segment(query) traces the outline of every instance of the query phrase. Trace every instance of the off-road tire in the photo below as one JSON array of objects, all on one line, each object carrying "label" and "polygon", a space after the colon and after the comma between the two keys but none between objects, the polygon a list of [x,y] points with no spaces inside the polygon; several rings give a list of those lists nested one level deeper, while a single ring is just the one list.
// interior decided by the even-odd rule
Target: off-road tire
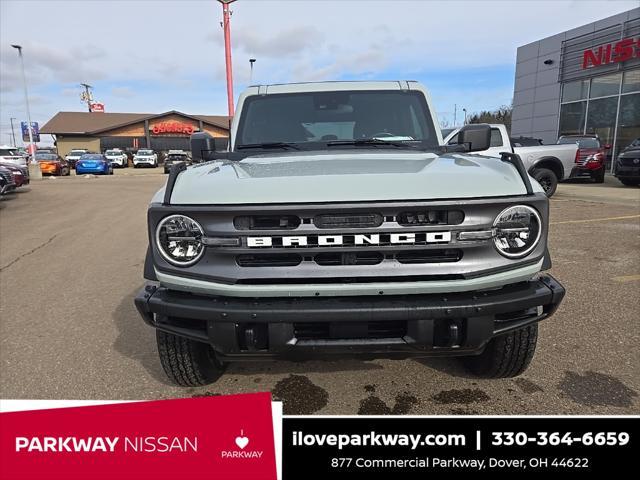
[{"label": "off-road tire", "polygon": [[162,366],[167,376],[178,385],[191,387],[207,385],[214,382],[223,374],[225,366],[215,356],[212,348],[206,344],[157,330],[156,335],[158,351]]},{"label": "off-road tire", "polygon": [[538,325],[534,324],[518,330],[496,337],[490,341],[483,353],[477,356],[463,358],[464,365],[470,372],[480,377],[489,378],[505,378],[518,376],[528,367],[534,355],[538,336]]},{"label": "off-road tire", "polygon": [[604,183],[605,179],[605,169],[603,166],[603,168],[596,172],[592,175],[592,180],[593,178],[594,182],[599,184]]},{"label": "off-road tire", "polygon": [[557,188],[558,183],[558,179],[555,173],[551,170],[543,168],[539,168],[534,170],[532,174],[533,178],[539,182],[543,188],[547,197],[551,197],[555,192]]},{"label": "off-road tire", "polygon": [[628,186],[636,186],[640,185],[640,181],[638,180],[631,180],[618,178],[620,179],[618,179],[623,185]]}]

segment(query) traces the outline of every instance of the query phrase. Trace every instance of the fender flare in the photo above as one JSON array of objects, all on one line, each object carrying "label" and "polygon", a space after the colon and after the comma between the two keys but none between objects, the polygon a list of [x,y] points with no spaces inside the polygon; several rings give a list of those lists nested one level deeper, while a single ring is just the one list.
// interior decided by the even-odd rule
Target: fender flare
[{"label": "fender flare", "polygon": [[529,168],[528,173],[533,176],[533,172],[538,168],[539,168],[542,163],[548,164],[552,164],[554,168],[554,174],[556,169],[561,173],[558,177],[558,181],[559,181],[565,178],[565,174],[564,167],[561,161],[557,157],[549,156],[545,156],[547,157],[542,157],[535,161],[533,165]]}]

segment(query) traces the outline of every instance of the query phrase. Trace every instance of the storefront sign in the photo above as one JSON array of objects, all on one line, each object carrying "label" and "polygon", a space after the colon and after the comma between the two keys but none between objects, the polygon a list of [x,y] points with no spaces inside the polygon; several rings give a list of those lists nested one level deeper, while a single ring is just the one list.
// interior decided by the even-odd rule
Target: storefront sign
[{"label": "storefront sign", "polygon": [[618,62],[622,62],[630,60],[634,58],[640,58],[640,38],[627,38],[616,42],[602,45],[594,49],[586,49],[583,53],[582,69],[586,69]]},{"label": "storefront sign", "polygon": [[104,113],[105,109],[104,104],[100,102],[95,102],[90,104],[90,111],[93,112]]},{"label": "storefront sign", "polygon": [[151,130],[153,134],[156,135],[166,133],[170,133],[185,134],[190,135],[195,132],[195,127],[189,124],[178,122],[164,122],[154,125]]}]

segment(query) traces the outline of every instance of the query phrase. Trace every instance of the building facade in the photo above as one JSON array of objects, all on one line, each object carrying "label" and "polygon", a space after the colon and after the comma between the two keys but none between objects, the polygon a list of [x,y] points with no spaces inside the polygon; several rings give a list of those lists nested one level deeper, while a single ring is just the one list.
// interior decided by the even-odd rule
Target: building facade
[{"label": "building facade", "polygon": [[63,156],[73,149],[85,148],[93,152],[103,152],[108,149],[119,148],[130,152],[143,148],[150,148],[159,152],[165,152],[169,150],[190,150],[189,138],[191,134],[198,131],[205,131],[216,137],[229,137],[229,116],[191,115],[176,111],[171,111],[160,114],[65,112],[59,112],[40,129],[40,133],[54,136],[59,155]]},{"label": "building facade", "polygon": [[512,136],[530,136],[542,139],[545,144],[554,144],[560,135],[577,134],[597,134],[604,145],[610,145],[607,155],[608,165],[612,165],[611,159],[635,139],[640,137],[640,7],[522,46],[518,48],[515,78],[511,132]]}]

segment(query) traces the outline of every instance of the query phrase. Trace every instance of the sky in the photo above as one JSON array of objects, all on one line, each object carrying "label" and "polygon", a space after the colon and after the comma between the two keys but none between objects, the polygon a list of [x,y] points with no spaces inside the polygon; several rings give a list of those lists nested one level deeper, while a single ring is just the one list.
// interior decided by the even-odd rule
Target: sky
[{"label": "sky", "polygon": [[[256,58],[252,84],[329,80],[385,80],[408,79],[422,81],[430,91],[441,123],[453,124],[455,104],[459,124],[465,107],[469,113],[508,104],[512,101],[517,47],[569,29],[637,7],[638,0],[527,1],[325,0],[239,0],[232,4],[231,26],[235,98],[250,82],[249,58]],[[95,99],[104,102],[107,112],[159,113],[173,109],[192,114],[227,114],[221,5],[214,0],[88,0],[66,1],[0,0],[0,144],[11,143],[10,117],[15,117],[14,126],[26,119],[21,74],[14,43],[23,47],[32,121],[43,124],[59,111],[86,111],[80,100],[81,82],[93,85]],[[43,144],[51,143],[50,136],[43,136]]]}]

